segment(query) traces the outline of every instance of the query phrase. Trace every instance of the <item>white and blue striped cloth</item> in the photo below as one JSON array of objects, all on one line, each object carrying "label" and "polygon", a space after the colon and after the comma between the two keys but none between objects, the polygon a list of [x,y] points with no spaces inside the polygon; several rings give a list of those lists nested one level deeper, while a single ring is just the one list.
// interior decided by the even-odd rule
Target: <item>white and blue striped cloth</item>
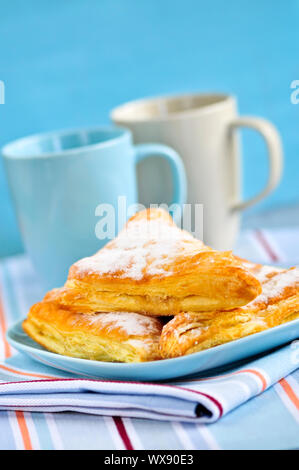
[{"label": "white and blue striped cloth", "polygon": [[[0,320],[1,333],[0,348],[0,410],[0,449],[45,449],[217,449],[262,448],[287,449],[299,447],[299,414],[298,369],[299,343],[295,342],[261,358],[244,364],[237,369],[221,372],[215,377],[208,377],[164,384],[138,384],[89,380],[81,379],[40,364],[12,350],[5,340],[5,329],[12,323],[25,316],[31,304],[41,298],[42,292],[27,257],[20,256],[4,260],[0,264],[1,311]],[[299,230],[287,230],[248,232],[244,233],[237,249],[238,254],[251,260],[287,266],[299,263],[299,250],[296,246]]]}]

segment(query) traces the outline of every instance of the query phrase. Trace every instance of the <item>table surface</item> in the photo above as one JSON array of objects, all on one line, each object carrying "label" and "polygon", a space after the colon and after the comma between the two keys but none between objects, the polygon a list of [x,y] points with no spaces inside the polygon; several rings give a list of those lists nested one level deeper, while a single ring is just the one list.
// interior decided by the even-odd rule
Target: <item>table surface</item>
[{"label": "table surface", "polygon": [[[15,412],[0,412],[0,449],[158,449],[164,450],[173,449],[290,449],[299,448],[299,407],[291,403],[282,385],[280,383],[243,405],[214,424],[206,425],[152,421],[143,419],[119,418],[103,417],[73,413],[32,413],[19,411]],[[42,297],[43,291],[27,257],[23,255],[5,259],[0,262],[0,324],[2,335],[0,343],[1,368],[12,379],[17,372],[16,359],[7,352],[3,339],[4,331],[9,325],[24,316],[31,304]],[[268,230],[247,230],[243,232],[235,251],[241,256],[268,264],[281,264],[286,266],[299,264],[299,228],[293,227],[288,229],[280,228]],[[299,374],[295,373],[291,380],[294,392],[299,402],[297,378]],[[39,363],[31,363],[29,369],[38,371]]]}]

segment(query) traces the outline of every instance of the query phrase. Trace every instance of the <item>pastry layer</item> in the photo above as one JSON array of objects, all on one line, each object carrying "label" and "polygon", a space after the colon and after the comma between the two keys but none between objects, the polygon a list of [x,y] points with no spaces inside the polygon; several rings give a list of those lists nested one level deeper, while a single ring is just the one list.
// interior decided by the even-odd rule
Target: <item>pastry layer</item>
[{"label": "pastry layer", "polygon": [[153,315],[175,315],[183,310],[202,311],[221,309],[229,309],[244,305],[254,299],[261,291],[260,283],[241,261],[233,256],[231,252],[219,252],[211,249],[176,226],[169,215],[161,209],[151,209],[139,213],[130,219],[124,230],[101,250],[93,256],[80,260],[71,267],[65,287],[50,293],[46,298],[54,301],[73,311],[81,310],[87,313],[121,310],[130,311]]},{"label": "pastry layer", "polygon": [[193,312],[182,313],[178,315],[164,326],[160,340],[160,348],[162,357],[167,358],[175,357],[193,353],[256,333],[292,320],[299,318],[299,270],[295,268],[272,273],[270,268],[264,277],[262,294],[246,306],[228,311],[217,311],[212,317],[208,313],[199,315]]},{"label": "pastry layer", "polygon": [[31,338],[49,350],[62,355],[108,362],[139,362],[155,360],[159,358],[159,339],[162,329],[162,323],[156,318],[148,317],[138,314],[122,312],[104,313],[97,313],[92,316],[79,313],[71,313],[59,307],[53,302],[41,302],[32,307],[27,318],[23,323],[23,329]]}]

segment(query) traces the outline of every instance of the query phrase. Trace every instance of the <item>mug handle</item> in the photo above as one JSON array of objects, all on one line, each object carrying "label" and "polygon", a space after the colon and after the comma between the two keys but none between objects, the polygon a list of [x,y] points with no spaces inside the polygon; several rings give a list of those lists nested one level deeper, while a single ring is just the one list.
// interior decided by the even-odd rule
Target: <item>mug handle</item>
[{"label": "mug handle", "polygon": [[278,184],[281,178],[283,163],[283,154],[281,140],[278,132],[274,126],[268,121],[264,119],[255,117],[240,117],[233,120],[229,123],[229,132],[231,133],[240,127],[247,127],[259,132],[266,142],[268,152],[269,166],[269,172],[268,181],[265,188],[255,196],[248,200],[233,204],[232,209],[234,211],[241,211],[255,204],[267,196],[271,192],[273,191]]},{"label": "mug handle", "polygon": [[181,216],[181,208],[186,201],[187,191],[187,180],[184,165],[181,158],[177,152],[168,146],[160,144],[138,144],[134,146],[136,153],[135,162],[136,164],[145,159],[155,156],[159,156],[167,160],[170,166],[173,182],[174,192],[173,199],[171,204],[176,204],[179,206],[173,212],[173,217],[176,222],[179,223]]}]

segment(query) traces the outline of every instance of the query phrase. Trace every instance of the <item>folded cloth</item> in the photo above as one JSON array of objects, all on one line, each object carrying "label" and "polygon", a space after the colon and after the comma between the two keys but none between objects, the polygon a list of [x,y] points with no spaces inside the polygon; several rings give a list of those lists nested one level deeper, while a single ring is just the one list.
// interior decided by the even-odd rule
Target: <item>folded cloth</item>
[{"label": "folded cloth", "polygon": [[[242,366],[216,376],[203,378],[191,378],[169,383],[140,383],[84,379],[74,377],[64,378],[12,381],[0,380],[0,409],[45,412],[52,412],[73,411],[92,414],[113,416],[147,418],[159,420],[163,420],[208,423],[216,421],[229,412],[270,387],[299,368],[299,341],[295,341],[290,344],[249,362]],[[9,368],[7,362],[0,369],[0,378],[4,370]],[[27,367],[26,377],[38,375],[29,372]],[[22,373],[19,368],[20,378]],[[14,372],[18,374],[16,367]]]}]

